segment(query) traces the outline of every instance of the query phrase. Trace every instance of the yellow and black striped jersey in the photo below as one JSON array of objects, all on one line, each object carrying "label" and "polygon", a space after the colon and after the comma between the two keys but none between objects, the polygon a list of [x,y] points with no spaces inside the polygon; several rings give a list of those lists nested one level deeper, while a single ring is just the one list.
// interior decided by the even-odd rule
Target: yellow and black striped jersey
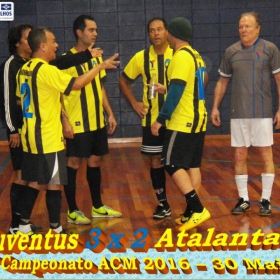
[{"label": "yellow and black striped jersey", "polygon": [[[64,100],[64,104],[68,117],[70,123],[73,127],[75,133],[81,133],[89,131],[94,131],[100,129],[104,127],[106,123],[103,106],[102,81],[105,78],[106,74],[105,70],[101,70],[92,81],[83,88],[79,90],[80,94],[72,94],[68,96],[63,96]],[[93,58],[87,62],[70,68],[62,71],[69,74],[74,77],[77,77],[86,73],[91,69],[95,67],[102,62],[102,58]],[[74,47],[68,53],[77,53]]]},{"label": "yellow and black striped jersey", "polygon": [[19,98],[20,96],[23,115],[23,124],[21,134],[22,143],[23,147],[23,151],[35,154],[45,154],[60,151],[64,149],[61,119],[61,104],[60,99],[61,93],[66,94],[70,94],[72,86],[76,79],[71,76],[63,73],[57,67],[49,65],[46,61],[38,58],[34,58],[24,64],[17,74],[17,87],[16,94]]},{"label": "yellow and black striped jersey", "polygon": [[168,84],[171,84],[172,82],[185,84],[186,85],[182,96],[167,125],[167,129],[190,133],[194,133],[206,131],[207,119],[207,113],[205,105],[204,88],[204,80],[205,64],[200,54],[190,46],[185,46],[178,49],[174,54],[167,70]]},{"label": "yellow and black striped jersey", "polygon": [[132,82],[140,75],[142,76],[143,84],[143,104],[149,107],[147,114],[142,121],[142,126],[146,127],[150,127],[152,123],[156,120],[158,114],[161,109],[166,97],[164,94],[156,94],[156,98],[152,99],[148,98],[149,87],[147,86],[150,82],[152,75],[155,74],[156,76],[156,80],[160,83],[166,85],[166,69],[171,60],[173,54],[173,50],[168,46],[164,54],[162,55],[158,55],[156,54],[153,46],[151,45],[150,47],[135,54],[126,66],[122,74],[128,81]]}]

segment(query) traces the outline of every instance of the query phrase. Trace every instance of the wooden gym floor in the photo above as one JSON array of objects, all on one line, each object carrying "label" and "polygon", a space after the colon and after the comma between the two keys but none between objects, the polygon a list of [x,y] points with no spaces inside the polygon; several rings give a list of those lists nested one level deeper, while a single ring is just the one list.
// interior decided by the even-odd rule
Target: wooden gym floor
[{"label": "wooden gym floor", "polygon": [[[67,208],[66,200],[63,193],[63,199],[61,220],[63,225],[68,231],[80,234],[85,240],[89,240],[89,231],[93,228],[98,227],[108,236],[113,233],[124,233],[130,241],[135,240],[134,233],[138,228],[147,228],[154,241],[159,239],[167,228],[171,228],[174,234],[178,234],[178,227],[175,223],[175,219],[185,210],[185,200],[171,179],[167,174],[167,193],[172,212],[171,217],[156,221],[151,218],[157,202],[151,183],[149,172],[149,162],[147,157],[140,154],[140,143],[139,138],[137,142],[109,143],[110,153],[105,156],[102,168],[102,195],[103,203],[123,213],[122,218],[93,218],[91,225],[79,225],[67,224],[66,218]],[[229,213],[237,202],[238,196],[237,190],[234,180],[234,173],[233,150],[230,146],[230,136],[206,136],[205,146],[201,170],[202,174],[202,185],[198,192],[202,202],[212,215],[211,219],[200,225],[196,231],[205,235],[209,228],[216,228],[216,233],[226,233],[230,235],[239,232],[252,233],[259,229],[266,233],[276,232],[280,234],[280,204],[279,200],[280,192],[280,180],[279,176],[280,158],[280,134],[275,134],[275,143],[273,147],[276,175],[271,200],[273,214],[269,217],[262,217],[258,215],[261,190],[260,176],[262,167],[256,148],[249,148],[248,168],[249,178],[249,195],[251,203],[251,211],[242,215],[234,216]],[[4,232],[8,231],[10,220],[10,214],[9,193],[12,180],[12,168],[7,143],[3,141],[0,146],[0,230]],[[85,177],[85,163],[78,172],[77,181],[77,205],[90,218],[91,203],[89,190]],[[44,232],[48,231],[48,217],[45,205],[45,191],[41,190],[31,217],[33,222],[44,227]]]}]

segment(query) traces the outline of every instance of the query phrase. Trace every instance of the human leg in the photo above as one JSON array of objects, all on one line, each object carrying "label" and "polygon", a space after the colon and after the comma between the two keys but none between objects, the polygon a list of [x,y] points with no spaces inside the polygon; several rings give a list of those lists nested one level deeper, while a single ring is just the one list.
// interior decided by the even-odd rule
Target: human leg
[{"label": "human leg", "polygon": [[[10,150],[11,159],[13,170],[14,179],[10,189],[10,194],[11,216],[11,222],[9,230],[9,234],[15,234],[19,228],[21,210],[26,199],[28,199],[26,193],[27,185],[28,183],[24,180],[22,180],[21,170],[23,154],[22,145],[18,147],[13,147],[9,146]],[[38,231],[42,230],[42,227],[31,224],[32,231]]]},{"label": "human leg", "polygon": [[187,172],[189,175],[193,186],[196,191],[197,192],[198,192],[201,186],[201,173],[200,168],[196,167],[198,168],[190,168]]},{"label": "human leg", "polygon": [[233,215],[237,215],[241,214],[250,210],[250,205],[248,193],[248,177],[247,162],[248,151],[247,147],[243,146],[244,147],[235,147],[235,180],[238,191],[239,196],[239,200],[238,202],[232,210],[231,212]]},{"label": "human leg", "polygon": [[271,146],[267,147],[260,147],[258,148],[260,153],[263,165],[263,173],[261,174],[262,180],[262,192],[260,204],[260,208],[259,215],[262,216],[268,216],[272,214],[270,199],[272,191],[275,175],[275,169],[273,161],[273,157],[272,148]]},{"label": "human leg", "polygon": [[184,215],[180,218],[176,219],[176,223],[180,224],[181,226],[179,229],[180,231],[185,230],[189,230],[199,225],[210,218],[211,216],[209,212],[202,204],[197,194],[192,185],[190,177],[186,171],[183,168],[166,166],[166,170],[172,178],[174,182],[179,189],[185,197],[187,202],[187,206]]},{"label": "human leg", "polygon": [[275,173],[275,169],[273,159],[273,153],[272,149],[273,141],[273,120],[270,118],[266,118],[262,119],[253,119],[252,122],[253,131],[252,136],[252,146],[257,147],[262,161],[263,168],[261,176],[262,184],[262,193],[260,201],[260,205],[259,216],[267,216],[271,215],[271,208],[270,199],[274,181]]},{"label": "human leg", "polygon": [[19,227],[19,231],[25,234],[31,235],[34,233],[31,227],[30,219],[36,200],[38,196],[39,192],[41,186],[36,183],[38,182],[29,182],[29,183],[25,190],[25,194],[24,205],[22,205],[20,218]]},{"label": "human leg", "polygon": [[159,131],[159,136],[154,136],[152,135],[150,127],[142,127],[142,133],[143,135],[142,140],[141,153],[148,156],[150,161],[150,174],[152,185],[159,203],[156,208],[155,212],[153,214],[153,219],[161,219],[167,217],[171,215],[171,210],[167,200],[166,191],[166,177],[164,167],[161,161],[161,157],[164,139],[164,136],[166,129],[165,127],[161,127]]},{"label": "human leg", "polygon": [[68,204],[67,221],[68,223],[79,224],[88,224],[91,222],[78,207],[76,201],[76,180],[77,172],[82,162],[82,157],[87,157],[88,151],[87,147],[89,141],[86,133],[79,133],[74,135],[74,139],[66,139],[67,143],[66,147],[67,165],[67,183],[64,187],[64,191],[66,199]]},{"label": "human leg", "polygon": [[[197,226],[211,217],[211,216],[207,209],[202,205],[198,196],[195,190],[192,182],[198,183],[200,180],[200,169],[203,150],[205,133],[185,133],[174,131],[166,131],[166,139],[163,148],[163,156],[165,165],[165,169],[172,178],[176,185],[186,198],[187,205],[183,217],[176,220],[176,222],[183,225],[178,230],[188,230]],[[187,170],[192,169],[192,173],[193,178],[191,178]],[[195,177],[196,174],[199,177]]]},{"label": "human leg", "polygon": [[121,217],[122,215],[121,213],[103,204],[101,196],[101,165],[103,158],[102,156],[96,156],[92,155],[88,161],[87,172],[87,178],[90,190],[92,202],[92,209],[91,213],[93,218],[106,217],[104,218],[111,217]]},{"label": "human leg", "polygon": [[159,203],[154,213],[153,214],[153,218],[156,219],[161,219],[165,217],[167,217],[171,215],[171,210],[167,200],[166,191],[166,180],[165,171],[163,166],[161,163],[161,155],[152,155],[154,156],[150,156],[150,162],[151,166],[150,170],[150,174],[152,182],[152,185]]},{"label": "human leg", "polygon": [[55,232],[60,233],[62,230],[62,228],[60,220],[62,197],[61,185],[49,185],[47,186],[46,197],[46,204],[49,216],[49,218],[50,228],[54,230]]},{"label": "human leg", "polygon": [[109,151],[108,148],[107,130],[105,126],[104,128],[91,132],[89,137],[91,139],[89,147],[90,147],[90,156],[87,161],[87,178],[90,190],[92,202],[92,212],[91,210],[92,217],[121,217],[122,213],[115,210],[103,204],[101,196],[101,180],[102,176],[101,171],[101,165],[103,161],[103,155],[108,154]]}]

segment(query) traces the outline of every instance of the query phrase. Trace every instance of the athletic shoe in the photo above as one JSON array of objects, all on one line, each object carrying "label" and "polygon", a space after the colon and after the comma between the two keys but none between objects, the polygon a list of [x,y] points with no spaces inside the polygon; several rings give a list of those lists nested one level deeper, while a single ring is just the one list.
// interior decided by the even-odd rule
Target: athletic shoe
[{"label": "athletic shoe", "polygon": [[91,220],[86,217],[83,212],[78,210],[74,210],[71,214],[68,210],[67,221],[68,223],[79,224],[90,224],[91,222]]},{"label": "athletic shoe", "polygon": [[[41,226],[37,226],[33,224],[30,224],[31,230],[31,231],[35,233],[35,232],[40,231],[42,231],[43,228]],[[16,234],[19,229],[18,227],[13,228],[10,226],[8,233],[9,234]]]},{"label": "athletic shoe", "polygon": [[19,229],[16,233],[16,235],[24,235],[31,236],[35,234],[34,232],[30,231],[26,233],[22,233]]},{"label": "athletic shoe", "polygon": [[270,201],[266,199],[262,199],[260,202],[260,206],[259,215],[262,216],[270,216],[272,212],[271,209],[271,205]]},{"label": "athletic shoe", "polygon": [[63,229],[58,233],[61,234],[65,234],[70,235],[70,234],[67,230]]},{"label": "athletic shoe", "polygon": [[202,223],[210,218],[211,216],[209,212],[206,208],[203,208],[203,210],[201,213],[193,212],[191,217],[186,220],[179,229],[179,231],[183,231],[183,230],[187,231],[195,227],[196,227]]},{"label": "athletic shoe", "polygon": [[10,227],[8,233],[6,234],[17,234],[17,231],[20,229],[18,228],[14,228]]},{"label": "athletic shoe", "polygon": [[69,233],[64,229],[63,229],[61,225],[59,227],[52,229],[51,227],[52,232],[55,234],[68,234],[69,236]]},{"label": "athletic shoe", "polygon": [[30,225],[31,229],[34,233],[38,231],[42,231],[43,227],[39,226],[36,225],[31,223]]},{"label": "athletic shoe", "polygon": [[169,217],[171,215],[171,211],[170,207],[166,208],[164,207],[162,203],[160,203],[156,208],[155,212],[153,214],[153,219],[162,219],[166,217]]},{"label": "athletic shoe", "polygon": [[18,235],[26,235],[30,236],[34,234],[36,234],[32,231],[31,226],[31,224],[27,224],[23,225],[19,225],[19,230],[15,233]]},{"label": "athletic shoe", "polygon": [[179,225],[181,225],[188,221],[190,218],[191,217],[186,217],[182,215],[180,215],[182,216],[176,219],[175,218],[175,222]]},{"label": "athletic shoe", "polygon": [[99,208],[94,208],[92,205],[92,209],[91,214],[93,218],[108,217],[121,217],[122,215],[122,213],[115,210],[105,205],[104,205]]},{"label": "athletic shoe", "polygon": [[238,202],[234,208],[232,209],[231,214],[235,215],[239,215],[251,210],[250,206],[250,202],[248,201],[244,201],[243,197],[242,199],[241,197]]}]

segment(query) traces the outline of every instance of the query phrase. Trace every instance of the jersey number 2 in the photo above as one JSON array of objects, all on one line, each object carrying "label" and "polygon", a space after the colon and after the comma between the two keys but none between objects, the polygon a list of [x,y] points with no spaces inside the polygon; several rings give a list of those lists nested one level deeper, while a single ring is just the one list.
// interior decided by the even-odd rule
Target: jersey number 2
[{"label": "jersey number 2", "polygon": [[195,74],[198,79],[197,78],[198,82],[198,94],[199,100],[204,100],[204,81],[203,76],[204,78],[204,72],[206,71],[205,67],[201,67],[199,68],[198,68]]},{"label": "jersey number 2", "polygon": [[30,105],[30,101],[31,97],[30,92],[30,88],[28,84],[26,83],[24,83],[21,85],[20,92],[23,96],[23,109],[22,107],[23,113],[23,117],[28,118],[32,118],[34,113],[28,112]]}]

